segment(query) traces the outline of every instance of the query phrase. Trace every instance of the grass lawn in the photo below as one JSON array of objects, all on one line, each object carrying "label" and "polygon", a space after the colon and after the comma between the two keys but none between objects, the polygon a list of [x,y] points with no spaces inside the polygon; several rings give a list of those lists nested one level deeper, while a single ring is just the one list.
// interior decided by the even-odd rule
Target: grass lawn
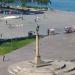
[{"label": "grass lawn", "polygon": [[[9,41],[5,42],[0,45],[0,55],[6,54],[13,51],[26,45],[27,45],[35,40],[34,38],[30,39],[26,38],[27,39],[14,40]],[[12,42],[11,43],[11,41],[12,41]]]}]

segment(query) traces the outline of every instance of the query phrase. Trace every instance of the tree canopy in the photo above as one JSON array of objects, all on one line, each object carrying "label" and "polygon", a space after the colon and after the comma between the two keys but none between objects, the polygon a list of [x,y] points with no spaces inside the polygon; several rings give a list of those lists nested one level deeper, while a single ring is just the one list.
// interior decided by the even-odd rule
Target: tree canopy
[{"label": "tree canopy", "polygon": [[48,0],[35,0],[39,3],[48,3]]},{"label": "tree canopy", "polygon": [[0,2],[11,3],[15,1],[16,0],[0,0]]},{"label": "tree canopy", "polygon": [[[48,3],[50,1],[48,0],[33,0],[33,1],[33,2],[44,3]],[[15,2],[15,0],[0,0],[0,2],[4,2],[9,3]],[[26,3],[27,2],[31,2],[32,0],[20,0],[22,2]]]}]

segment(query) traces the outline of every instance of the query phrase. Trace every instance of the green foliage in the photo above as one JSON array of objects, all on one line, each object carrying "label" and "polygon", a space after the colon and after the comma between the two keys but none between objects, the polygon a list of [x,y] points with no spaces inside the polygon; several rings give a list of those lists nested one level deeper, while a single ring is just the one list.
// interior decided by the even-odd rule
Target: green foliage
[{"label": "green foliage", "polygon": [[[43,4],[47,5],[49,1],[50,0],[33,0],[33,2],[37,2],[39,4]],[[22,8],[23,6],[24,8],[26,6],[27,8],[26,3],[32,1],[30,0],[20,0]],[[0,0],[0,2],[10,3],[15,2],[15,0]]]},{"label": "green foliage", "polygon": [[15,1],[16,0],[0,0],[0,2],[11,3]]},{"label": "green foliage", "polygon": [[0,55],[6,54],[13,51],[26,45],[27,45],[35,40],[34,38],[30,39],[26,38],[28,39],[16,40],[12,40],[12,43],[11,41],[7,42],[4,43],[0,45]]},{"label": "green foliage", "polygon": [[24,7],[25,6],[28,1],[29,3],[29,0],[20,0],[22,4],[21,6]]},{"label": "green foliage", "polygon": [[28,2],[30,1],[28,0],[20,0],[22,4],[23,5],[27,3]]},{"label": "green foliage", "polygon": [[22,2],[29,2],[29,0],[19,0]]},{"label": "green foliage", "polygon": [[0,0],[0,2],[3,2],[3,0]]},{"label": "green foliage", "polygon": [[49,0],[32,0],[35,2],[47,4]]},{"label": "green foliage", "polygon": [[16,0],[6,0],[7,3],[11,3],[15,1]]},{"label": "green foliage", "polygon": [[[44,3],[48,3],[49,0],[33,0],[33,2]],[[0,2],[4,2],[9,3],[15,2],[15,0],[0,0]],[[30,0],[19,0],[23,3],[30,2]]]},{"label": "green foliage", "polygon": [[24,7],[25,7],[26,4],[24,3],[23,2],[21,6]]}]

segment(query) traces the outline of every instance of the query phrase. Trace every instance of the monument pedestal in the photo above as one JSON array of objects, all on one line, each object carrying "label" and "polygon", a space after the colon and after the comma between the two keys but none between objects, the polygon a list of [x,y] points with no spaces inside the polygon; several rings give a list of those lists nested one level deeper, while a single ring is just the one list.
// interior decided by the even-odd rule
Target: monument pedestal
[{"label": "monument pedestal", "polygon": [[58,60],[60,61],[56,60],[44,60],[46,61],[41,61],[40,64],[36,65],[33,61],[25,61],[12,65],[8,68],[9,73],[11,73],[11,75],[71,75],[75,74],[75,63],[73,62],[67,61],[61,60],[63,61]]}]

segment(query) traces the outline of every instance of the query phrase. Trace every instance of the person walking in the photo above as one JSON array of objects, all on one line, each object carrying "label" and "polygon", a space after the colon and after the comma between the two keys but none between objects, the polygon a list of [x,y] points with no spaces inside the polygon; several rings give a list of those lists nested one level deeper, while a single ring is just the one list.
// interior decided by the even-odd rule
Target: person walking
[{"label": "person walking", "polygon": [[3,61],[5,61],[5,55],[3,55]]},{"label": "person walking", "polygon": [[50,34],[50,30],[48,28],[47,33],[48,36]]},{"label": "person walking", "polygon": [[8,23],[6,19],[6,25]]}]

